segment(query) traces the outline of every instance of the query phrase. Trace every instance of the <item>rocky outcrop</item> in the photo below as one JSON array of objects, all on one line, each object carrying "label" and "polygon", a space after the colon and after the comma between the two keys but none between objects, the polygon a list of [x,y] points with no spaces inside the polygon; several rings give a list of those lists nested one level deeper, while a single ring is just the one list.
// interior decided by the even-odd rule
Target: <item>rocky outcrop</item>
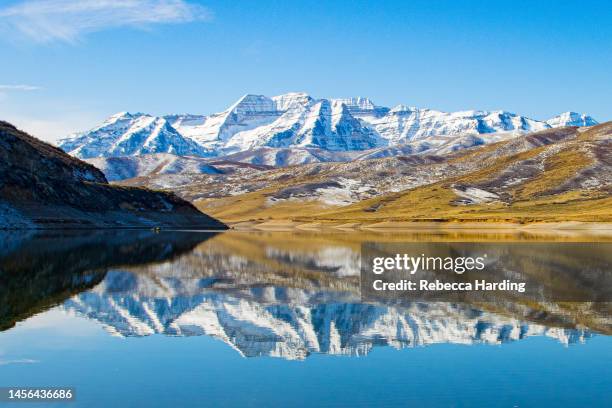
[{"label": "rocky outcrop", "polygon": [[6,122],[0,122],[0,229],[92,228],[105,227],[119,228],[148,227],[177,227],[226,229],[224,224],[200,212],[191,204],[171,193],[131,187],[118,187],[109,185],[103,173],[91,165],[70,156],[62,151],[23,132]]}]

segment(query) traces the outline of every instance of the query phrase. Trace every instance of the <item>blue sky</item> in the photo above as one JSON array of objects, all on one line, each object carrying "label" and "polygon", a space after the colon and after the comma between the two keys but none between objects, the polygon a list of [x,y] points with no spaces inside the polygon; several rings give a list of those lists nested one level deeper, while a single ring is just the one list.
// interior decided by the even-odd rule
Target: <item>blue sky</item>
[{"label": "blue sky", "polygon": [[423,1],[349,2],[247,1],[243,2],[171,0],[12,0],[0,2],[0,117],[50,141],[73,131],[90,128],[114,112],[127,110],[153,113],[209,113],[221,111],[245,93],[277,94],[299,90],[317,97],[370,96],[377,104],[390,106],[400,103],[449,111],[469,109],[505,109],[541,120],[567,110],[589,113],[601,121],[612,119],[612,6],[607,1]]}]

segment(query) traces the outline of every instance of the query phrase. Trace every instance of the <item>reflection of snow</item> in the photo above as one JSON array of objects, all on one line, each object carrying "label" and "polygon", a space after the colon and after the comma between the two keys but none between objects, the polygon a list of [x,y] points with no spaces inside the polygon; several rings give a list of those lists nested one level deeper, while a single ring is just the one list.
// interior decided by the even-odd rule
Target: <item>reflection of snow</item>
[{"label": "reflection of snow", "polygon": [[541,325],[522,322],[513,318],[475,310],[468,306],[443,302],[435,303],[414,303],[404,307],[395,307],[373,304],[361,304],[358,295],[344,293],[266,286],[245,287],[237,284],[230,293],[231,284],[221,291],[210,289],[210,278],[169,277],[123,272],[111,272],[100,285],[65,302],[64,309],[101,322],[110,333],[125,336],[142,336],[158,333],[181,336],[209,335],[225,342],[245,356],[273,356],[288,359],[303,359],[311,353],[358,355],[367,354],[374,345],[387,345],[398,348],[444,343],[467,344],[497,344],[515,341],[531,336],[548,336],[566,344],[582,341],[591,335],[588,331],[546,327]]},{"label": "reflection of snow", "polygon": [[358,276],[360,272],[360,258],[359,254],[348,247],[332,246],[321,247],[318,251],[298,252],[284,251],[277,248],[269,247],[266,250],[266,255],[271,258],[285,260],[293,264],[298,264],[307,267],[312,266],[320,270],[328,271],[339,277],[354,276]]}]

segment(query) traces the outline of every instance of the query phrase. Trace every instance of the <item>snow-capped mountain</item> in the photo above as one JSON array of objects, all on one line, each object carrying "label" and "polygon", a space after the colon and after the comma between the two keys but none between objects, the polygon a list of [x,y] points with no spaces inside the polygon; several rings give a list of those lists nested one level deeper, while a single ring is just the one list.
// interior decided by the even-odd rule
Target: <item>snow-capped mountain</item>
[{"label": "snow-capped mountain", "polygon": [[[121,113],[113,116],[100,126],[89,131],[60,141],[59,147],[80,158],[125,156],[152,153],[173,153],[178,155],[221,156],[263,148],[288,149],[320,149],[332,152],[358,151],[399,146],[420,141],[425,143],[431,138],[449,138],[496,134],[494,133],[520,134],[561,126],[589,126],[597,123],[591,117],[568,112],[546,121],[539,121],[505,111],[477,111],[445,112],[399,105],[392,108],[378,106],[367,98],[329,99],[316,99],[304,93],[291,93],[272,97],[260,95],[245,95],[223,112],[209,115],[182,114],[158,117],[142,114]],[[489,138],[483,137],[484,144]]]},{"label": "snow-capped mountain", "polygon": [[121,112],[110,117],[101,125],[89,131],[59,141],[59,146],[65,151],[80,158],[111,157],[138,155],[153,153],[172,153],[178,155],[187,155],[206,156],[212,154],[207,150],[192,140],[181,135],[166,119],[141,113],[131,114],[127,112]]},{"label": "snow-capped mountain", "polygon": [[599,123],[591,117],[587,115],[574,112],[565,112],[546,121],[546,122],[550,127],[577,126],[581,127],[586,126],[593,126]]},{"label": "snow-capped mountain", "polygon": [[180,133],[202,145],[214,148],[220,148],[237,133],[246,131],[269,124],[279,117],[281,113],[277,108],[273,100],[261,95],[245,95],[225,111],[207,116],[187,115],[174,115],[166,117]]},{"label": "snow-capped mountain", "polygon": [[224,154],[238,152],[258,147],[316,147],[334,151],[361,150],[387,144],[377,134],[351,115],[344,104],[323,99],[318,101],[305,94],[294,93],[270,98],[260,95],[246,95],[224,112],[208,116],[176,115],[166,117],[179,132],[209,149],[214,149]]},{"label": "snow-capped mountain", "polygon": [[380,111],[375,108],[370,111],[359,108],[354,115],[370,124],[382,136],[389,141],[390,146],[413,141],[426,139],[432,136],[448,136],[485,134],[503,132],[527,133],[542,130],[550,127],[545,123],[504,111],[466,111],[449,113],[428,109],[423,109],[399,105],[390,110],[383,116],[378,116]]}]

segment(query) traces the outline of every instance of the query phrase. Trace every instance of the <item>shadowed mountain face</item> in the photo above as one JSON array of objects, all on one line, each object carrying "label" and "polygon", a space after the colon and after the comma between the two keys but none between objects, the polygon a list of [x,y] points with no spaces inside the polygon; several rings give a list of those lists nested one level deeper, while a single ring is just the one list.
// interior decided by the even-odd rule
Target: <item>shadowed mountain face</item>
[{"label": "shadowed mountain face", "polygon": [[0,229],[123,227],[175,226],[225,229],[223,224],[199,211],[189,203],[170,193],[156,192],[142,188],[122,188],[109,185],[102,172],[90,165],[72,157],[60,150],[25,134],[6,122],[0,122]]},{"label": "shadowed mountain face", "polygon": [[56,305],[77,293],[90,289],[101,282],[110,268],[121,266],[144,264],[169,260],[182,253],[190,251],[199,243],[211,237],[213,233],[166,233],[162,236],[151,231],[120,231],[116,232],[98,232],[86,234],[70,233],[47,233],[43,234],[15,233],[0,233],[2,244],[0,248],[0,330],[5,330],[13,326],[16,322]]},{"label": "shadowed mountain face", "polygon": [[[156,334],[175,336],[211,336],[226,343],[245,356],[273,356],[291,359],[302,359],[313,353],[364,355],[376,346],[409,347],[439,343],[479,344],[500,344],[534,336],[549,336],[565,344],[583,341],[596,333],[611,333],[608,304],[556,302],[554,298],[537,301],[514,294],[479,303],[423,302],[399,302],[382,299],[363,302],[360,295],[359,279],[360,249],[362,244],[375,238],[382,243],[399,239],[404,242],[407,237],[362,236],[358,234],[258,233],[227,232],[213,236],[163,233],[118,239],[116,247],[99,238],[78,245],[68,244],[65,237],[46,237],[44,243],[26,238],[6,247],[0,265],[5,282],[17,281],[1,293],[5,326],[60,302],[62,309],[98,322],[112,335],[139,337]],[[527,245],[509,250],[499,250],[498,262],[515,273],[548,282],[547,268],[563,271],[575,269],[575,256],[564,255],[562,246],[536,258]],[[597,272],[601,248],[594,247],[585,251],[583,259],[595,258],[597,263],[582,265],[585,271]],[[57,253],[58,265],[72,266],[56,272],[48,271],[50,253],[35,250],[43,247]],[[461,243],[444,243],[435,247],[450,252],[462,250]],[[29,299],[27,307],[17,306],[22,298]]]}]

